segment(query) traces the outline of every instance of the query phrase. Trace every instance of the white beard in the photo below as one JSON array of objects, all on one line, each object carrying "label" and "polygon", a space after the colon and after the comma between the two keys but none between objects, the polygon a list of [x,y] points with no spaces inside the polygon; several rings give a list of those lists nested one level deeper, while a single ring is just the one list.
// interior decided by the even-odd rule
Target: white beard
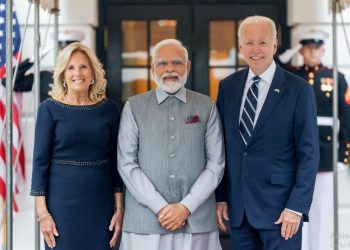
[{"label": "white beard", "polygon": [[[154,76],[154,80],[157,86],[161,89],[170,94],[174,94],[184,86],[187,80],[187,69],[182,76],[177,75],[179,74],[173,73],[164,73],[163,75],[159,77],[155,74],[152,76]],[[168,76],[174,76],[178,77],[178,80],[173,81],[169,80],[162,80],[166,77],[170,77]]]}]

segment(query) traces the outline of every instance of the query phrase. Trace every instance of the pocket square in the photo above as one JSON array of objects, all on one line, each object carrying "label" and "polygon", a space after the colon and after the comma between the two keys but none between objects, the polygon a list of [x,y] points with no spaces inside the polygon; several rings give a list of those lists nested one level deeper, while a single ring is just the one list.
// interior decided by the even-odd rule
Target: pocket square
[{"label": "pocket square", "polygon": [[186,120],[185,124],[189,124],[200,123],[201,121],[200,122],[200,117],[197,115],[189,115]]}]

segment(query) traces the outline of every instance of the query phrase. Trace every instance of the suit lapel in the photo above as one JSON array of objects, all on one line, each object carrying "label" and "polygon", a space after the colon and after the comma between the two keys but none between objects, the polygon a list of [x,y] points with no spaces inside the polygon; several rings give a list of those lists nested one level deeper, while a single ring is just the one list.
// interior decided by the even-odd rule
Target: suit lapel
[{"label": "suit lapel", "polygon": [[233,129],[234,133],[239,137],[241,142],[244,147],[245,145],[239,133],[239,126],[240,110],[243,94],[246,81],[248,73],[248,69],[245,69],[241,71],[237,78],[237,82],[234,82],[232,88],[231,87],[232,92],[233,93],[229,95],[231,98],[229,102],[229,106],[228,110],[232,112],[230,116],[232,117],[232,121]]},{"label": "suit lapel", "polygon": [[283,95],[284,89],[285,91],[285,86],[286,82],[284,73],[282,69],[277,65],[275,75],[272,82],[265,101],[261,111],[258,118],[257,122],[252,134],[251,140],[260,132],[262,127],[269,118],[269,116],[272,112]]}]

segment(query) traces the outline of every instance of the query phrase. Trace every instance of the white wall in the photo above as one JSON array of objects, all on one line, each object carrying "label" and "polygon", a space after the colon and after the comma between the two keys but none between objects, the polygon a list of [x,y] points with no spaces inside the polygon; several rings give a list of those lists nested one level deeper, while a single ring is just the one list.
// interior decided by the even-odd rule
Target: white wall
[{"label": "white wall", "polygon": [[[80,30],[85,34],[85,38],[82,42],[95,50],[95,27],[97,27],[98,13],[98,4],[97,0],[77,0],[73,1],[65,0],[59,0],[59,6],[60,10],[59,17],[59,30]],[[54,46],[53,35],[54,27],[53,29],[54,19],[54,15],[40,8],[40,13],[39,17],[40,23],[40,36],[42,49],[52,48]],[[34,6],[32,5],[30,10],[30,14],[28,24],[23,50],[23,58],[32,57],[34,53]],[[21,25],[21,30],[22,38],[23,40],[24,26],[29,8],[30,5],[28,1],[18,0],[14,0],[14,4],[16,8],[18,21]],[[52,50],[41,62],[41,68],[45,69],[54,67],[54,56]],[[84,11],[75,11],[82,8],[80,7],[84,5]]]},{"label": "white wall", "polygon": [[[308,30],[315,28],[323,30],[329,33],[331,35],[325,44],[326,51],[323,59],[323,63],[328,66],[332,66],[333,55],[332,26],[332,13],[329,11],[328,0],[288,0],[288,24],[292,29],[291,37],[295,37],[295,35],[304,30]],[[338,178],[339,202],[339,249],[344,250],[350,250],[350,197],[349,193],[350,187],[350,172],[348,167],[345,172],[340,173]],[[350,55],[347,49],[346,41],[341,19],[339,14],[337,14],[337,54],[339,71],[345,74],[345,75],[349,84],[350,82]],[[348,39],[350,39],[350,9],[346,9],[342,13],[345,25],[345,29],[348,35]],[[302,59],[299,55],[293,62],[300,65],[302,64]],[[297,41],[292,38],[292,46],[296,45]]]}]

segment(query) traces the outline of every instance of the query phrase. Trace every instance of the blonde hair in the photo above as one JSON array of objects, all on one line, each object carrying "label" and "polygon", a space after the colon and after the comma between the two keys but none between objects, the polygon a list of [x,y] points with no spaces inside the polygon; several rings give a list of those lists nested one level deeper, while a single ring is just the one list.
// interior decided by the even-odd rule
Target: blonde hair
[{"label": "blonde hair", "polygon": [[90,65],[92,69],[93,73],[94,84],[90,85],[89,92],[89,97],[91,101],[97,102],[105,98],[106,82],[105,75],[105,71],[103,70],[102,65],[98,59],[93,51],[88,47],[84,45],[79,42],[75,42],[70,44],[61,51],[58,56],[53,76],[54,82],[52,89],[48,94],[54,99],[61,101],[67,93],[67,88],[63,87],[64,77],[64,73],[67,67],[73,53],[80,52],[87,56]]},{"label": "blonde hair", "polygon": [[272,37],[274,40],[277,39],[277,33],[275,24],[273,20],[269,18],[268,17],[255,15],[256,16],[250,16],[244,19],[240,25],[238,31],[238,37],[239,41],[242,41],[243,33],[243,31],[247,25],[254,24],[264,23],[269,24]]}]

